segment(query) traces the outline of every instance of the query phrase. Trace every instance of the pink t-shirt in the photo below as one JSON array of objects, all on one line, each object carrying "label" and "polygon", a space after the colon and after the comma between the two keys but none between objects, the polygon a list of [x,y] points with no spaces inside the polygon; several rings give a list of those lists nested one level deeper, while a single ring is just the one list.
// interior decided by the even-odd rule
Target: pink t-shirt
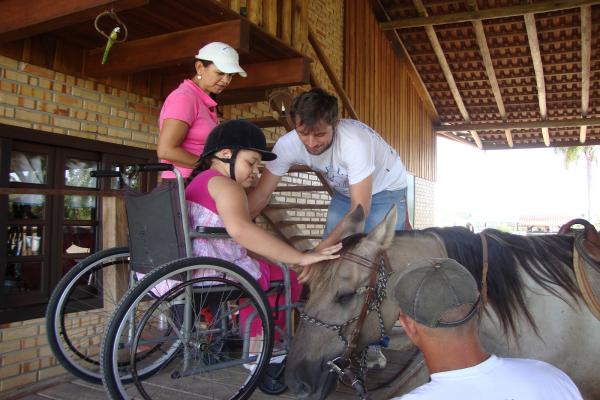
[{"label": "pink t-shirt", "polygon": [[[199,156],[202,152],[207,138],[211,130],[218,124],[218,120],[216,110],[217,103],[205,92],[190,80],[186,79],[180,86],[169,94],[164,103],[159,116],[159,129],[162,129],[163,123],[165,119],[175,119],[185,122],[189,127],[187,134],[181,145],[182,148],[191,153]],[[182,167],[177,167],[184,177],[188,177],[193,169]],[[171,171],[161,173],[163,178],[174,178],[175,176]],[[170,163],[166,159],[160,161]]]}]

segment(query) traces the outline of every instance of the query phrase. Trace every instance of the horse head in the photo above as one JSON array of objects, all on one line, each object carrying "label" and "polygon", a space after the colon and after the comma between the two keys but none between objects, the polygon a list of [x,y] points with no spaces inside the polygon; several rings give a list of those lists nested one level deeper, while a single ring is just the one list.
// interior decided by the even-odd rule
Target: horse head
[{"label": "horse head", "polygon": [[[367,295],[372,271],[380,269],[376,258],[390,246],[394,239],[397,213],[395,207],[390,210],[382,222],[366,235],[356,235],[362,233],[365,218],[363,210],[360,206],[347,218],[344,227],[344,236],[351,239],[345,241],[340,258],[312,268],[318,268],[310,281],[310,297],[306,303],[301,323],[294,336],[287,362],[286,373],[286,382],[299,397],[305,399],[324,399],[335,387],[337,375],[330,373],[330,367],[326,364],[345,353],[347,348],[347,342],[353,331]],[[385,297],[378,310],[371,310],[367,315],[355,341],[357,351],[363,349],[370,343],[375,341],[394,324],[398,311],[394,302]],[[380,321],[380,315],[383,321],[383,327]]]}]

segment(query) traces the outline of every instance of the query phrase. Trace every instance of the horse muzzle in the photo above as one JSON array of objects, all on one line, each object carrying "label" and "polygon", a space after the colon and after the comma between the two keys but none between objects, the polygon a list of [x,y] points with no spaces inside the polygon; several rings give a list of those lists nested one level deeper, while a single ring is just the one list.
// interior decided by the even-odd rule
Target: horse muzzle
[{"label": "horse muzzle", "polygon": [[327,365],[327,360],[319,360],[322,362],[310,362],[303,360],[293,366],[286,368],[285,381],[289,388],[296,394],[299,399],[308,400],[321,400],[326,398],[335,388],[337,380],[337,374],[330,373],[330,369]]}]

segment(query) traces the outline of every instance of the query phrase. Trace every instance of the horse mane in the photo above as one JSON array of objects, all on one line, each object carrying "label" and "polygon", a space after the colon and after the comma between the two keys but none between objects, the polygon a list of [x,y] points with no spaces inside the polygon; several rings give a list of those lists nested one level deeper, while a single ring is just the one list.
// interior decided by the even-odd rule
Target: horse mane
[{"label": "horse mane", "polygon": [[[523,236],[506,233],[493,229],[487,229],[482,232],[487,239],[489,268],[487,275],[488,299],[500,321],[506,335],[509,330],[516,335],[517,331],[515,315],[521,312],[539,336],[538,328],[526,304],[525,286],[519,273],[519,267],[542,288],[567,302],[556,287],[563,288],[573,300],[581,297],[581,293],[574,279],[572,261],[574,240],[572,236],[560,235]],[[461,227],[452,227],[448,228],[429,228],[419,232],[425,234],[432,233],[440,237],[443,242],[449,257],[458,261],[468,269],[481,287],[483,259],[481,236]]]}]

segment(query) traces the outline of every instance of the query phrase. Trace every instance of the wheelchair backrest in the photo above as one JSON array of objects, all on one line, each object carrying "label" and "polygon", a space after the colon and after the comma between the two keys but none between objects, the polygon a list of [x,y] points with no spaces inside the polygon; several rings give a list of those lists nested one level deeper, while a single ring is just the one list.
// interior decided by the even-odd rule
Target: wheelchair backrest
[{"label": "wheelchair backrest", "polygon": [[129,243],[131,259],[130,264],[133,270],[137,272],[146,273],[163,264],[186,256],[184,229],[182,224],[187,223],[187,213],[184,209],[182,213],[176,180],[166,180],[151,192],[145,193],[128,190],[125,195],[125,202],[129,232]]}]

